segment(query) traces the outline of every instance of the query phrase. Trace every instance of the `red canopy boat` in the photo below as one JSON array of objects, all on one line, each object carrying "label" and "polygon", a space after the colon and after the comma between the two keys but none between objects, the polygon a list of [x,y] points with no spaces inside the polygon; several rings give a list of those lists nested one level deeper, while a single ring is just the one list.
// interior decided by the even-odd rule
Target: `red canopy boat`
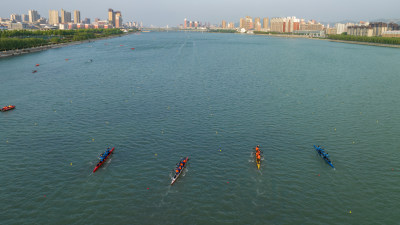
[{"label": "red canopy boat", "polygon": [[16,107],[13,105],[9,105],[7,106],[6,106],[2,108],[1,109],[2,113],[3,112],[14,109]]},{"label": "red canopy boat", "polygon": [[99,161],[99,162],[94,169],[93,172],[94,174],[110,156],[113,152],[114,151],[114,147],[110,150],[109,151],[107,155],[107,149],[106,152],[102,154],[102,158],[105,154],[105,157]]}]

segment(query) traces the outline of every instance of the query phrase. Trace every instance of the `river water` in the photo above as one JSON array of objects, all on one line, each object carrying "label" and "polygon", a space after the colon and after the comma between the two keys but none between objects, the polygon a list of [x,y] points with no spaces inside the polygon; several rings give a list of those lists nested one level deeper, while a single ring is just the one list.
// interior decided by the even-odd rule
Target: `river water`
[{"label": "river water", "polygon": [[[15,104],[16,110],[0,113],[0,224],[398,224],[399,186],[400,84],[399,49],[335,43],[320,40],[294,39],[232,34],[188,33],[153,33],[136,34],[0,60],[0,106]],[[173,167],[184,156],[190,156],[188,167],[174,185],[170,186]],[[115,153],[96,174],[91,173],[101,153],[109,146],[115,148]],[[316,154],[312,145],[322,145],[329,154],[337,170],[333,169]],[[259,172],[252,156],[253,147],[260,144],[264,157]]]}]

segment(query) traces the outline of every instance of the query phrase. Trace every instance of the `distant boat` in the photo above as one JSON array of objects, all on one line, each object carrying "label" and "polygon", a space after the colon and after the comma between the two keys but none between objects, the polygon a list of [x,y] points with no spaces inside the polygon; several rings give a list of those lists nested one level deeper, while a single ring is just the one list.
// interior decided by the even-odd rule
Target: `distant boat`
[{"label": "distant boat", "polygon": [[141,31],[147,33],[147,32],[151,32],[149,31]]},{"label": "distant boat", "polygon": [[8,111],[13,109],[16,107],[13,105],[9,105],[7,106],[6,106],[2,108],[1,109],[2,112]]}]

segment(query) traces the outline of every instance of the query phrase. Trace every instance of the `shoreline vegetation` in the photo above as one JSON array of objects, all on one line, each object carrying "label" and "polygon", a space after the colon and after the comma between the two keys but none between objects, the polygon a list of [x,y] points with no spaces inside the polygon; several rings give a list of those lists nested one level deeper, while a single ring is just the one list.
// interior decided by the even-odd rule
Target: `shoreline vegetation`
[{"label": "shoreline vegetation", "polygon": [[0,58],[5,57],[14,56],[41,51],[49,49],[57,48],[89,42],[96,40],[106,39],[125,35],[136,31],[138,30],[131,30],[127,33],[125,33],[119,29],[87,29],[83,30],[59,30],[37,31],[24,30],[12,31],[0,31]]},{"label": "shoreline vegetation", "polygon": [[345,43],[356,44],[385,47],[400,48],[400,38],[390,37],[376,37],[354,36],[345,34],[337,35],[329,35],[328,34],[326,38],[314,38],[304,34],[289,33],[289,34],[274,32],[267,32],[255,31],[254,34],[257,35],[267,35],[280,37],[299,38],[304,38],[322,40],[328,40],[326,41]]},{"label": "shoreline vegetation", "polygon": [[400,48],[400,38],[392,37],[374,37],[358,36],[346,35],[342,34],[340,35],[329,35],[327,38],[329,41],[345,43],[349,43],[367,45],[375,46],[390,47]]},{"label": "shoreline vegetation", "polygon": [[[275,37],[294,38],[304,38],[318,40],[325,40],[333,42],[347,43],[352,44],[357,44],[373,46],[400,48],[400,38],[390,37],[376,37],[354,36],[345,34],[337,35],[328,35],[324,38],[318,37],[310,37],[309,35],[302,33],[288,33],[272,32],[258,31],[254,31],[253,35],[266,35]],[[217,29],[215,30],[211,30],[208,32],[217,33],[240,33],[235,30],[229,30]]]},{"label": "shoreline vegetation", "polygon": [[212,29],[207,32],[214,33],[236,33],[238,32],[234,29]]}]

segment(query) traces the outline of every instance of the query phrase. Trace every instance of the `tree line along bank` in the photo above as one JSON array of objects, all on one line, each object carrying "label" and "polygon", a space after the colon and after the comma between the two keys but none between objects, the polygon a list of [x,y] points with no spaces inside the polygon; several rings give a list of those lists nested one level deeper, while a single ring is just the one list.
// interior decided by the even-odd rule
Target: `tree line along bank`
[{"label": "tree line along bank", "polygon": [[[80,41],[99,38],[123,34],[124,32],[119,29],[81,29],[79,30],[13,30],[9,31],[9,30],[0,31],[0,51],[14,50],[48,45],[72,42],[76,41]],[[138,31],[133,29],[128,32],[133,32]]]}]

